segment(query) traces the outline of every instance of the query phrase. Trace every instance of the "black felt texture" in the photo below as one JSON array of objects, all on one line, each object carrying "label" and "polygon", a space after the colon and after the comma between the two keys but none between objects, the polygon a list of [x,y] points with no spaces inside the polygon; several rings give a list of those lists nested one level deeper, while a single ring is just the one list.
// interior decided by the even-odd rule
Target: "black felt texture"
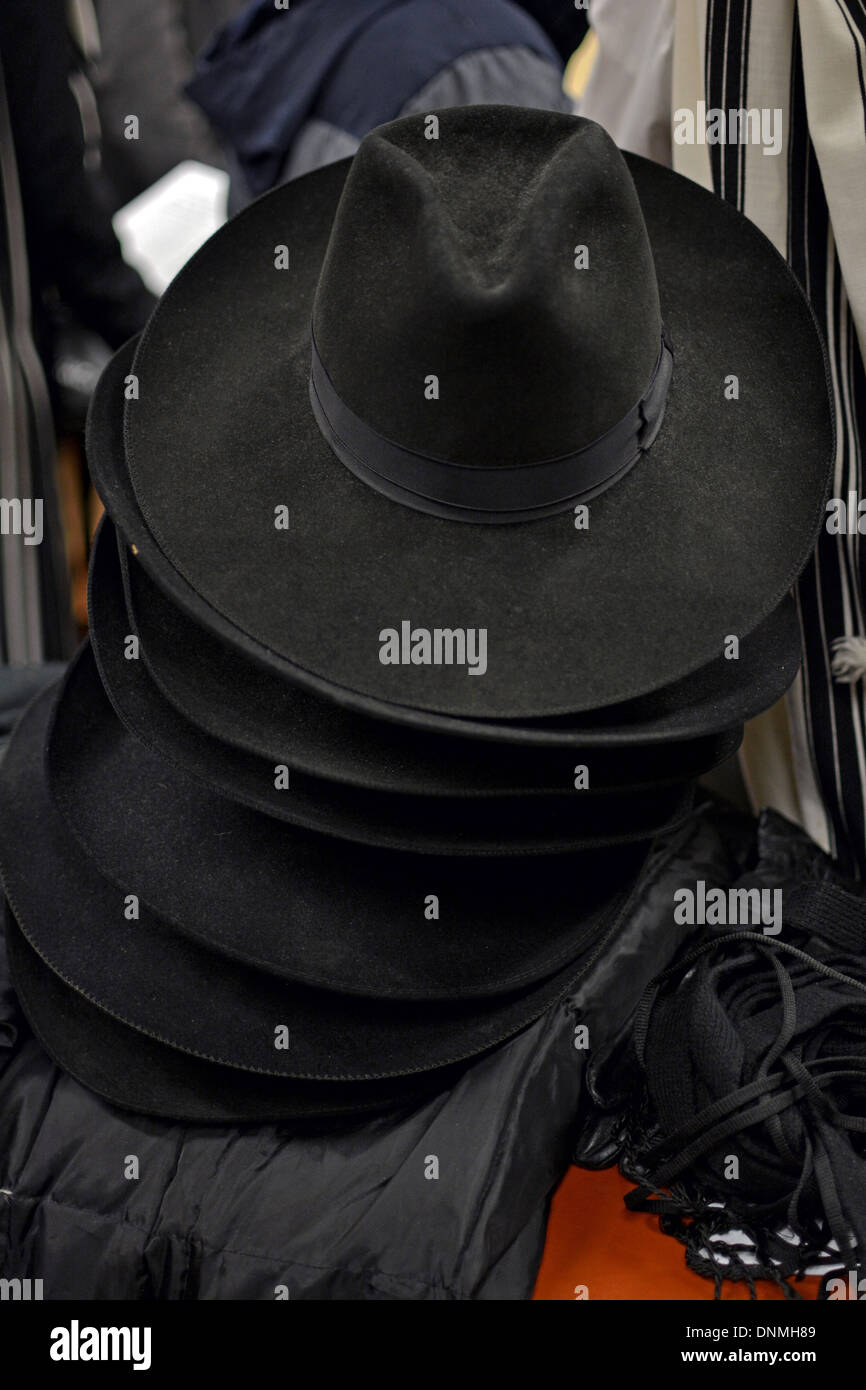
[{"label": "black felt texture", "polygon": [[[575,924],[565,961],[543,979],[490,999],[389,1000],[337,993],[291,982],[210,950],[142,907],[137,921],[124,919],[125,894],[136,890],[132,882],[122,892],[102,878],[54,814],[40,760],[58,690],[49,690],[32,704],[18,728],[0,770],[0,862],[5,896],[24,935],[55,975],[119,1021],[169,1045],[212,1062],[276,1076],[342,1080],[398,1076],[445,1066],[478,1054],[520,1030],[573,985],[619,923],[628,898],[639,879],[638,867],[608,887],[591,920]],[[123,801],[115,808],[103,807],[102,836],[115,835],[126,810]],[[274,1047],[275,1029],[288,1026],[291,1044],[284,1051]],[[191,894],[204,889],[192,862],[186,865]],[[160,825],[154,839],[163,852],[172,827]],[[244,892],[250,926],[256,915],[255,903]],[[335,896],[342,888],[334,872],[330,891]],[[319,930],[334,930],[332,922],[318,922]],[[124,797],[139,789],[127,786]]]},{"label": "black felt texture", "polygon": [[[125,655],[128,634],[142,631],[124,606],[118,550],[111,522],[105,517],[95,540],[91,562],[88,608],[91,643],[102,683],[119,718],[134,736],[220,794],[294,824],[323,829],[367,843],[377,843],[377,827],[390,828],[384,843],[393,844],[396,832],[411,837],[413,848],[443,850],[456,846],[466,854],[489,811],[494,827],[501,812],[495,787],[482,786],[479,799],[441,795],[432,799],[424,793],[375,793],[305,774],[292,775],[289,791],[274,786],[275,765],[294,767],[281,749],[275,761],[240,750],[201,731],[165,699],[146,668],[144,647],[135,659]],[[624,753],[592,748],[586,755],[590,786],[579,794],[591,803],[596,793],[663,785],[701,774],[735,752],[743,731],[739,729],[666,748],[631,749]],[[564,786],[573,800],[575,757],[557,753],[550,774],[558,774],[558,783],[547,791],[552,815],[567,826],[572,808],[563,797]],[[465,740],[458,742],[452,776],[458,788],[463,755],[471,757],[473,745]],[[538,754],[522,753],[531,775]],[[616,816],[617,826],[628,822],[629,812],[626,806]],[[512,789],[508,800],[525,799],[527,793]],[[517,847],[522,837],[520,828],[508,843]],[[520,819],[531,823],[524,803]],[[543,796],[543,788],[533,788],[529,795]],[[422,769],[418,768],[414,778],[423,785]],[[327,725],[328,708],[320,709]]]},{"label": "black felt texture", "polygon": [[[447,738],[502,746],[488,750],[488,758],[501,760],[525,746],[534,750],[669,742],[727,730],[773,704],[793,682],[801,658],[797,611],[790,595],[741,643],[738,661],[721,657],[672,684],[635,699],[575,716],[513,724],[500,721],[456,718],[381,702],[347,701],[345,691],[310,677],[283,661],[274,670],[260,664],[254,644],[227,626],[170,565],[145,528],[124,465],[122,416],[123,383],[132,366],[135,340],[129,341],[107,365],[92,400],[88,423],[88,459],[109,513],[126,536],[136,538],[137,557],[129,572],[133,603],[148,641],[144,659],[166,698],[188,718],[217,737],[266,756],[303,759],[304,770],[350,783],[407,791],[423,790],[417,784],[405,787],[381,786],[381,779],[401,765],[407,777],[426,746],[431,789],[438,769],[446,791],[455,785],[446,775],[451,758],[458,758]],[[552,761],[548,775],[559,776],[559,763]],[[542,778],[546,764],[540,759],[535,775]],[[439,736],[419,741],[419,734]]]},{"label": "black felt texture", "polygon": [[[553,113],[475,109],[440,113],[440,138],[428,140],[424,117],[394,122],[368,136],[351,166],[326,253],[314,305],[313,325],[320,354],[337,392],[355,414],[402,447],[477,469],[563,456],[589,445],[618,422],[645,392],[659,353],[661,318],[651,250],[634,187],[614,142],[598,125]],[[418,387],[430,371],[439,375],[442,408],[431,407]],[[582,242],[590,248],[590,271],[575,272],[573,247]],[[628,316],[620,329],[613,317]]]},{"label": "black felt texture", "polygon": [[[742,643],[738,661],[721,659],[673,686],[625,705],[610,706],[592,716],[575,716],[558,729],[550,721],[521,726],[469,721],[462,735],[406,726],[343,709],[300,686],[254,664],[193,623],[174,607],[120,539],[120,551],[130,616],[143,641],[144,662],[162,693],[183,715],[216,737],[270,757],[278,753],[311,774],[360,785],[428,794],[489,794],[494,790],[528,791],[558,786],[580,751],[602,750],[597,765],[603,783],[635,785],[646,776],[645,750],[664,742],[669,773],[714,756],[712,740],[776,702],[792,682],[800,663],[800,638],[795,605],[790,597]],[[677,743],[687,743],[682,763],[677,762]]]},{"label": "black felt texture", "polygon": [[118,1022],[56,976],[30,946],[6,908],[7,940],[14,986],[31,1029],[55,1062],[82,1084],[114,1104],[141,1114],[196,1123],[261,1124],[270,1121],[318,1121],[330,1116],[345,1119],[416,1102],[450,1085],[463,1068],[447,1068],[406,1078],[352,1082],[320,1082],[268,1077],[204,1061],[161,1043]]},{"label": "black felt texture", "polygon": [[[343,689],[346,701],[371,699],[472,717],[528,718],[597,708],[654,690],[719,657],[728,634],[747,635],[779,604],[812,551],[822,518],[833,444],[825,361],[813,315],[786,263],[757,228],[724,202],[667,169],[615,151],[610,141],[578,118],[496,106],[440,112],[440,142],[420,140],[424,117],[406,118],[369,135],[352,164],[327,168],[277,189],[242,212],[200,249],[168,288],[141,339],[134,361],[140,396],[124,403],[127,462],[142,517],[165,556],[211,608],[221,631],[240,633],[264,662],[275,656]],[[592,501],[590,530],[575,531],[570,513],[511,526],[473,525],[429,516],[385,498],[358,480],[332,455],[313,420],[307,394],[310,312],[342,295],[342,332],[352,347],[343,364],[343,389],[354,372],[353,404],[394,398],[399,423],[424,439],[429,412],[438,411],[440,437],[458,440],[500,410],[522,458],[543,453],[575,398],[594,402],[592,421],[610,418],[653,365],[646,324],[656,290],[642,246],[639,201],[654,260],[661,310],[674,345],[675,367],[663,426],[649,453],[622,480]],[[422,360],[424,346],[392,334],[384,345],[373,336],[371,298],[401,301],[385,322],[405,324],[409,300],[439,286],[413,320],[436,347],[428,371],[448,374],[436,335],[455,285],[453,260],[474,280],[479,323],[504,325],[531,283],[535,329],[524,352],[502,331],[484,364],[471,367],[482,402],[452,379],[436,403],[402,393],[402,363]],[[489,669],[478,679],[456,666],[383,666],[377,634],[405,620],[425,628],[487,628]],[[592,238],[590,271],[584,271],[587,314],[565,321],[555,301],[579,231]],[[353,266],[378,258],[392,275],[359,291]],[[422,188],[420,228],[408,233],[397,214]],[[550,379],[570,385],[556,412],[537,408]],[[408,235],[426,250],[420,260],[392,258]],[[274,529],[274,507],[290,507],[291,530]],[[291,269],[273,268],[277,245],[290,247]],[[739,376],[740,399],[725,400],[725,377]],[[518,169],[526,180],[526,197],[509,201]],[[337,212],[326,285],[319,277]],[[335,346],[323,307],[321,329],[327,353]],[[360,240],[350,257],[342,249],[349,226]]]},{"label": "black felt texture", "polygon": [[[128,736],[108,705],[85,647],[54,708],[55,726],[46,732],[49,791],[79,852],[120,894],[135,893],[143,905],[181,933],[214,950],[283,977],[319,987],[381,998],[444,999],[502,993],[533,982],[564,964],[623,885],[636,875],[647,848],[642,842],[574,854],[495,859],[404,854],[348,844],[291,827],[212,795]],[[430,893],[439,898],[439,920],[426,920],[423,909]]]},{"label": "black felt texture", "polygon": [[[78,825],[81,815],[96,812],[112,773],[122,785],[126,760],[137,767],[149,753],[156,777],[165,769],[177,777],[184,776],[203,804],[209,798],[226,799],[229,789],[240,833],[252,840],[268,834],[284,835],[283,853],[294,829],[313,831],[333,839],[336,846],[354,844],[393,850],[455,856],[517,857],[559,853],[650,838],[677,817],[691,782],[684,779],[668,785],[606,793],[589,799],[574,787],[567,796],[526,799],[501,798],[472,801],[399,797],[324,784],[320,793],[310,788],[310,780],[299,775],[280,793],[274,787],[275,768],[229,749],[201,747],[202,739],[164,702],[158,705],[161,723],[156,740],[151,726],[142,725],[142,737],[130,737],[118,718],[100,681],[91,649],[86,645],[71,667],[50,748],[50,763],[54,788],[74,806],[91,796],[83,811],[69,811],[69,820]],[[83,741],[78,730],[100,721],[99,763],[90,768],[82,764]]]}]

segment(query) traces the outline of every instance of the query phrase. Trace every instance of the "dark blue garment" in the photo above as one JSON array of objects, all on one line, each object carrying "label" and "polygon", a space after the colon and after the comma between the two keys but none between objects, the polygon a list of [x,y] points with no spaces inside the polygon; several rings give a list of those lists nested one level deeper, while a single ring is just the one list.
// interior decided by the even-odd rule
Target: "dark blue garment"
[{"label": "dark blue garment", "polygon": [[242,14],[219,31],[200,56],[197,72],[187,89],[233,152],[254,195],[275,184],[294,138],[304,121],[312,115],[360,138],[374,127],[395,118],[410,98],[443,69],[467,52],[498,47],[523,47],[562,69],[560,57],[535,21],[508,0],[396,0],[295,0],[289,10],[276,10],[272,0],[256,0]]}]

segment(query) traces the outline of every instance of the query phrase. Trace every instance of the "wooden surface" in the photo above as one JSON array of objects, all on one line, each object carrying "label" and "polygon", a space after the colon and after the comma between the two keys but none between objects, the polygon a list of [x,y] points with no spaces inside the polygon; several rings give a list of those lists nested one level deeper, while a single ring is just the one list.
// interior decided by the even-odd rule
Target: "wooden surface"
[{"label": "wooden surface", "polygon": [[[713,1300],[714,1284],[686,1268],[684,1249],[676,1239],[662,1234],[654,1217],[627,1211],[623,1199],[632,1186],[615,1169],[593,1172],[571,1168],[553,1198],[545,1249],[534,1296],[536,1300],[552,1301],[575,1300],[578,1286],[586,1289],[589,1300]],[[802,1298],[815,1299],[820,1280],[809,1277],[796,1286]],[[724,1286],[724,1300],[749,1299],[746,1285],[730,1285]],[[758,1287],[761,1299],[782,1300],[784,1296],[773,1283],[762,1282]]]}]

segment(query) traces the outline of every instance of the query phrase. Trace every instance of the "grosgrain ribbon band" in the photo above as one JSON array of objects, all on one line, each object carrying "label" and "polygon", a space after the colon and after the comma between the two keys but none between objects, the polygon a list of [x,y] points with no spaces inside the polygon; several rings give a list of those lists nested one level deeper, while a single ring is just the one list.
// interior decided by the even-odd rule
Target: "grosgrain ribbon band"
[{"label": "grosgrain ribbon band", "polygon": [[663,324],[659,354],[645,395],[605,434],[574,453],[533,462],[499,466],[464,465],[409,450],[382,435],[354,413],[338,395],[313,340],[309,394],[317,426],[334,454],[360,479],[388,497],[422,511],[459,520],[498,523],[524,521],[562,511],[597,494],[623,476],[651,446],[661,426],[673,369],[673,349]]}]

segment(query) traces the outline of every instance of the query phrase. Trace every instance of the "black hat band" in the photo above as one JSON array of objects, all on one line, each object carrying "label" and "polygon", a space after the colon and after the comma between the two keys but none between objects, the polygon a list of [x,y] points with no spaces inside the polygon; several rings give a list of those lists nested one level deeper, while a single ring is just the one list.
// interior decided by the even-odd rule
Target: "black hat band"
[{"label": "black hat band", "polygon": [[662,424],[673,368],[673,349],[663,324],[660,349],[647,392],[624,416],[598,439],[573,453],[530,463],[489,467],[461,464],[409,450],[380,434],[352,411],[339,395],[326,370],[311,333],[312,355],[309,392],[316,423],[332,451],[355,476],[391,499],[433,515],[471,522],[503,523],[530,520],[562,511],[606,488],[623,476],[651,446]]}]

